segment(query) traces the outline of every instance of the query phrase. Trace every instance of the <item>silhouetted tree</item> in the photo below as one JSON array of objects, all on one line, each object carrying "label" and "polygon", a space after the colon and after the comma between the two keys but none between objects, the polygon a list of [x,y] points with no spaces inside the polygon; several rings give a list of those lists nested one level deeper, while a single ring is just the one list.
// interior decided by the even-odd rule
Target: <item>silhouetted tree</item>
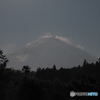
[{"label": "silhouetted tree", "polygon": [[99,64],[100,62],[100,57],[98,60]]},{"label": "silhouetted tree", "polygon": [[4,54],[3,56],[3,52],[4,51],[0,50],[0,70],[4,70],[5,69],[8,62],[8,60]]},{"label": "silhouetted tree", "polygon": [[40,72],[41,70],[40,66],[39,68],[37,68],[36,72]]},{"label": "silhouetted tree", "polygon": [[27,66],[23,66],[22,71],[26,74],[30,73],[30,68],[27,64]]},{"label": "silhouetted tree", "polygon": [[[47,69],[42,68],[38,68],[36,72],[30,72],[30,67],[28,66],[23,66],[22,71],[17,71],[13,69],[9,68],[6,68],[6,65],[8,61],[4,54],[3,53],[1,49],[0,52],[0,100],[29,100],[33,99],[40,100],[70,100],[72,99],[69,94],[71,90],[72,91],[83,92],[94,91],[98,92],[99,95],[100,93],[100,57],[96,63],[88,63],[85,59],[82,66],[79,65],[79,66],[71,68],[65,68],[61,67],[60,69],[56,69],[56,67],[54,64],[53,68],[45,68]],[[77,96],[73,99],[76,100],[80,100]],[[91,99],[86,97],[85,100],[87,100]],[[84,99],[82,96],[81,100],[84,100]],[[97,99],[95,98],[95,100],[99,100]],[[24,74],[22,73],[23,71],[24,73]]]},{"label": "silhouetted tree", "polygon": [[54,65],[53,68],[54,72],[56,69],[56,65]]},{"label": "silhouetted tree", "polygon": [[60,69],[60,71],[64,69],[62,66]]},{"label": "silhouetted tree", "polygon": [[86,61],[86,58],[83,63],[83,66],[85,66],[89,63]]}]

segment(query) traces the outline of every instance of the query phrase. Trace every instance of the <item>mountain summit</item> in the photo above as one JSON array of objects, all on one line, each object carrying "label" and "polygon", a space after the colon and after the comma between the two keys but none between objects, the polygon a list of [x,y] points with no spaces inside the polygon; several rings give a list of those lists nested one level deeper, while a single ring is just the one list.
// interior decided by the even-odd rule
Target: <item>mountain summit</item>
[{"label": "mountain summit", "polygon": [[8,55],[9,62],[8,67],[13,67],[15,69],[23,69],[21,68],[25,65],[29,65],[30,66],[32,70],[36,70],[39,67],[44,68],[51,67],[55,64],[57,68],[61,68],[62,67],[66,68],[70,68],[75,66],[82,65],[82,64],[85,58],[88,62],[93,62],[97,60],[95,57],[76,47],[75,46],[68,43],[60,40],[60,39],[52,37],[48,37],[50,38],[43,38],[39,40],[32,43],[27,44],[26,46],[18,51],[15,52],[15,53]]}]

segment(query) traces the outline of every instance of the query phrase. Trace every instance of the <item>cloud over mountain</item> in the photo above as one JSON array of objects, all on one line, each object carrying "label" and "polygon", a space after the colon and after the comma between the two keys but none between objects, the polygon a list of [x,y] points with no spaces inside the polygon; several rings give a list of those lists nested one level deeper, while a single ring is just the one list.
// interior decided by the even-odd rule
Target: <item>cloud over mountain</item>
[{"label": "cloud over mountain", "polygon": [[18,51],[15,52],[15,53],[8,55],[9,63],[8,62],[8,67],[12,67],[16,69],[21,69],[24,65],[28,65],[33,69],[31,70],[35,70],[39,67],[44,68],[48,67],[52,67],[54,64],[58,67],[57,68],[63,67],[68,68],[75,66],[78,66],[79,64],[81,65],[83,63],[84,59],[85,59],[90,62],[93,62],[97,60],[95,57],[78,48],[72,44],[71,43],[69,40],[69,39],[63,37],[57,36],[53,37],[53,36],[46,35],[48,36],[45,36],[38,40],[32,43],[27,44],[26,46]]},{"label": "cloud over mountain", "polygon": [[71,43],[73,42],[67,37],[59,36],[60,35],[56,35],[54,36],[50,34],[52,33],[47,33],[47,34],[40,37],[41,39],[44,38],[49,38],[53,37],[67,43],[76,47],[83,50],[84,48],[84,47],[78,44]]}]

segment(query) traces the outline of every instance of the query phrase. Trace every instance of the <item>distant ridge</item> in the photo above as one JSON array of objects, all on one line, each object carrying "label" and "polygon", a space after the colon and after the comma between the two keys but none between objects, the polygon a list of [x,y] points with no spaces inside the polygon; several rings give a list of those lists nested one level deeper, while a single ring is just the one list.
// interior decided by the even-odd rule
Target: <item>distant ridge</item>
[{"label": "distant ridge", "polygon": [[32,43],[27,44],[25,47],[19,50],[12,54],[8,55],[7,56],[8,60],[9,59],[8,67],[11,67],[15,69],[23,69],[21,68],[25,65],[29,65],[30,66],[32,70],[36,70],[39,67],[44,68],[51,67],[55,64],[57,68],[63,67],[66,68],[70,68],[75,66],[82,65],[82,64],[85,58],[88,62],[94,62],[98,59],[97,58],[78,48],[70,44],[53,37],[48,37],[50,38],[43,38]]}]

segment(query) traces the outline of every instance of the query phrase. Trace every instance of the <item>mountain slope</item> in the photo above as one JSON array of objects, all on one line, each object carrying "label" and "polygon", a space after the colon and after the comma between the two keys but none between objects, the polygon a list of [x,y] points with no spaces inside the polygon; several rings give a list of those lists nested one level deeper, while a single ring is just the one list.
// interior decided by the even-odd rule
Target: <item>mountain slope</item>
[{"label": "mountain slope", "polygon": [[58,39],[51,37],[49,38],[44,38],[37,41],[29,44],[22,49],[10,55],[8,55],[8,58],[10,62],[9,62],[8,66],[12,67],[16,69],[20,69],[24,66],[22,65],[28,65],[30,66],[32,70],[36,70],[39,67],[45,68],[47,67],[51,67],[55,64],[57,67],[58,68],[62,67],[69,68],[75,66],[76,66],[83,63],[84,59],[85,59],[89,62],[93,62],[97,60],[96,58],[89,54],[74,46],[64,42]]}]

